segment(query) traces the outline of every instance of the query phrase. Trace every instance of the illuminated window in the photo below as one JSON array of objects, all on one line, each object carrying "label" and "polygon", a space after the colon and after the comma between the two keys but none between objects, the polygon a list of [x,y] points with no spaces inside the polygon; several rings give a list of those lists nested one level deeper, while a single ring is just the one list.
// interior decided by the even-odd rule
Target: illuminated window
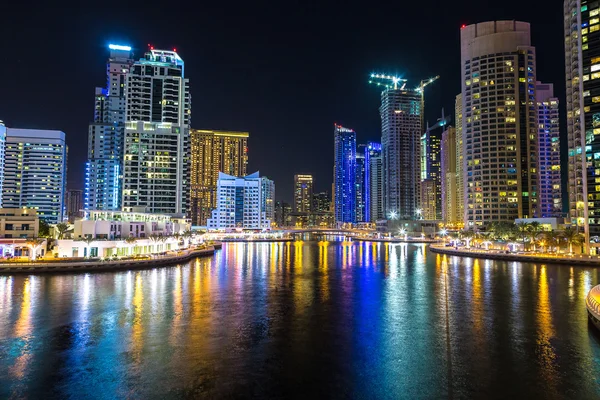
[{"label": "illuminated window", "polygon": [[595,103],[600,103],[600,96],[596,96],[592,97],[592,102]]},{"label": "illuminated window", "polygon": [[[600,22],[600,18],[592,18],[590,21],[590,25],[598,24]],[[591,11],[590,14],[591,16]]]},{"label": "illuminated window", "polygon": [[582,34],[588,34],[588,28],[583,28],[582,30]]},{"label": "illuminated window", "polygon": [[[589,13],[589,16],[595,16],[599,14],[600,14],[600,8],[596,8],[598,9],[591,10]],[[592,25],[594,23],[592,22],[591,22]],[[593,21],[593,19],[591,20]]]},{"label": "illuminated window", "polygon": [[589,30],[590,33],[593,32],[600,30],[600,25],[593,25],[595,26],[591,26]]},{"label": "illuminated window", "polygon": [[595,79],[600,78],[600,72],[596,72],[591,74],[591,79]]}]

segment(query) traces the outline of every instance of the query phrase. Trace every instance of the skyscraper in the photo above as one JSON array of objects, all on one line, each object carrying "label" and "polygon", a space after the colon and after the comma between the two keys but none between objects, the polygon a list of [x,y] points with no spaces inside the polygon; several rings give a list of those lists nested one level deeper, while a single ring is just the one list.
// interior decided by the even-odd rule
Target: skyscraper
[{"label": "skyscraper", "polygon": [[[6,128],[3,122],[0,120],[0,193],[4,193],[4,180],[5,158],[6,136]],[[0,208],[2,208],[2,197],[0,194]]]},{"label": "skyscraper", "polygon": [[537,163],[537,108],[535,96],[536,69],[535,58],[535,48],[531,46],[529,23],[513,21],[492,21],[465,26],[461,30],[461,61],[464,155],[465,159],[466,227],[483,225],[499,221],[513,222],[518,218],[537,217]]},{"label": "skyscraper", "polygon": [[537,170],[539,175],[538,179],[539,205],[539,213],[540,217],[562,217],[562,209],[561,170],[559,124],[559,103],[558,98],[554,97],[553,85],[536,82],[536,93],[538,112],[538,148],[539,155],[538,160],[539,164]]},{"label": "skyscraper", "polygon": [[303,213],[310,214],[313,209],[313,179],[312,175],[294,175],[294,213]]},{"label": "skyscraper", "polygon": [[123,151],[124,128],[126,104],[126,76],[133,62],[131,58],[131,50],[130,46],[109,45],[110,55],[106,64],[107,79],[106,88],[96,88],[93,121],[89,126],[88,135],[88,161],[86,165],[84,207],[88,210],[119,210],[121,206],[122,195]]},{"label": "skyscraper", "polygon": [[83,207],[83,191],[81,190],[71,189],[66,192],[66,208],[67,218],[69,222],[73,223],[75,219],[79,217],[83,217],[82,213]]},{"label": "skyscraper", "polygon": [[212,212],[212,216],[207,222],[208,229],[230,229],[234,228],[253,229],[267,229],[271,227],[271,223],[274,219],[274,182],[259,175],[259,171],[244,177],[236,177],[219,172],[217,188],[217,206]]},{"label": "skyscraper", "polygon": [[456,208],[457,212],[457,219],[456,223],[461,225],[456,226],[459,228],[463,225],[466,217],[465,212],[465,183],[464,174],[465,166],[463,136],[463,119],[462,94],[457,94],[455,102],[456,146],[455,145],[456,153],[456,190],[457,204]]},{"label": "skyscraper", "polygon": [[442,220],[448,225],[454,226],[462,220],[459,214],[457,204],[457,183],[456,146],[457,142],[456,137],[456,129],[449,125],[442,133],[441,150],[441,190]]},{"label": "skyscraper", "polygon": [[421,207],[424,219],[433,220],[441,220],[442,216],[441,185],[441,133],[441,129],[437,129],[445,124],[445,120],[443,117],[440,122],[430,129],[429,126],[421,137],[421,181],[431,180],[431,183],[426,184],[426,190],[420,192],[429,194],[425,198],[421,197]]},{"label": "skyscraper", "polygon": [[393,215],[401,219],[415,219],[420,197],[420,151],[421,123],[421,93],[417,90],[398,88],[391,87],[384,90],[381,94],[381,103],[380,110],[382,125],[384,212],[386,217]]},{"label": "skyscraper", "polygon": [[368,222],[374,222],[385,218],[383,205],[384,201],[383,190],[383,173],[382,150],[380,143],[369,142],[365,150],[365,166],[366,170],[365,175],[367,179],[366,187],[366,205],[368,218]]},{"label": "skyscraper", "polygon": [[138,61],[133,64],[127,76],[125,139],[124,140],[123,211],[133,211],[140,208],[150,213],[181,214],[188,212],[189,192],[189,158],[190,154],[189,141],[191,114],[191,101],[189,87],[189,80],[184,77],[184,62],[175,51],[157,50],[151,49]]},{"label": "skyscraper", "polygon": [[65,133],[61,131],[7,128],[4,176],[4,187],[2,191],[2,203],[4,208],[28,208],[35,209],[40,219],[52,224],[62,222],[67,168],[67,147],[65,141]]},{"label": "skyscraper", "polygon": [[218,176],[219,172],[238,177],[245,176],[248,161],[247,146],[249,132],[202,130],[191,129],[191,167],[190,214],[193,225],[205,226],[212,211],[216,206],[216,193]]},{"label": "skyscraper", "polygon": [[600,48],[599,41],[600,37],[600,8],[598,4],[579,0],[564,0],[564,23],[567,107],[569,206],[571,223],[579,228],[586,235],[586,249],[597,255],[600,244],[600,186],[597,181],[600,177]]},{"label": "skyscraper", "polygon": [[367,170],[365,157],[366,145],[362,144],[358,146],[356,154],[355,172],[356,172],[355,182],[356,190],[356,199],[355,203],[356,209],[356,222],[367,222],[369,218],[368,216],[367,201],[367,192],[368,178],[366,175]]},{"label": "skyscraper", "polygon": [[356,222],[356,155],[356,133],[351,129],[335,124],[334,127],[334,186],[335,192],[334,199],[335,218],[336,222],[347,223],[352,223]]}]

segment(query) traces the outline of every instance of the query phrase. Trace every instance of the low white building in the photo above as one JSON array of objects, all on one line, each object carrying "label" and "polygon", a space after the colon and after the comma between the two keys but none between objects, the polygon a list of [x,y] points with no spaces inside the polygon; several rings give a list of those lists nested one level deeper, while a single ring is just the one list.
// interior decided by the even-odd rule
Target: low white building
[{"label": "low white building", "polygon": [[170,215],[135,212],[107,211],[103,210],[86,211],[84,219],[74,221],[73,239],[87,238],[108,239],[110,240],[131,237],[140,238],[147,238],[151,235],[168,236],[178,233],[182,233],[190,229],[191,225],[184,217],[174,217]]},{"label": "low white building", "polygon": [[39,227],[39,219],[35,209],[23,208],[0,208],[0,238],[12,239],[13,238],[18,238],[22,239],[27,238],[38,237]]},{"label": "low white building", "polygon": [[55,254],[59,257],[87,257],[100,258],[121,257],[159,253],[167,251],[179,250],[182,240],[172,237],[161,236],[163,237],[153,239],[141,238],[134,241],[126,240],[100,240],[88,241],[83,239],[79,240],[65,239],[67,240],[57,240],[54,250]]},{"label": "low white building", "polygon": [[259,175],[259,171],[244,177],[236,177],[220,172],[217,187],[216,202],[217,208],[212,211],[212,218],[208,218],[208,229],[223,230],[237,228],[257,230],[270,229],[274,216],[274,182]]}]

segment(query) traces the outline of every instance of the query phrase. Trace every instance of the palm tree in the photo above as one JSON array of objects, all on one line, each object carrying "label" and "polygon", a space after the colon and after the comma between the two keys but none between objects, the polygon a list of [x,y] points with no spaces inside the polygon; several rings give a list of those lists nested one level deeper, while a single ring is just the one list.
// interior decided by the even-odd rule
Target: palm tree
[{"label": "palm tree", "polygon": [[86,251],[83,253],[88,255],[87,256],[87,257],[91,257],[91,253],[90,248],[91,243],[93,243],[96,239],[94,238],[90,235],[85,235],[84,237],[77,240],[86,244]]},{"label": "palm tree", "polygon": [[[151,233],[153,234],[148,235],[148,240],[149,238],[155,247],[156,248],[157,243],[162,240],[161,237],[163,236],[155,233]],[[155,253],[157,251],[156,249]]]},{"label": "palm tree", "polygon": [[536,241],[543,230],[541,223],[537,222],[538,221],[534,221],[528,224],[528,230],[530,241],[533,245],[533,249],[535,252],[536,248]]},{"label": "palm tree", "polygon": [[580,234],[577,230],[578,229],[568,226],[570,227],[566,227],[561,233],[560,236],[566,240],[569,246],[569,252],[573,254],[573,249],[572,247],[573,243],[578,244],[582,243],[583,241],[583,235]]},{"label": "palm tree", "polygon": [[470,230],[464,230],[460,232],[461,239],[462,238],[464,238],[466,242],[466,248],[469,249],[471,240],[475,237],[476,234],[475,233],[473,230],[469,229]]},{"label": "palm tree", "polygon": [[132,248],[135,248],[135,244],[137,243],[137,238],[133,236],[129,236],[124,239],[124,242],[130,245],[134,245],[130,247]]},{"label": "palm tree", "polygon": [[62,222],[57,224],[56,224],[55,228],[57,232],[57,239],[59,240],[63,239],[64,235],[68,230],[69,228],[68,224]]},{"label": "palm tree", "polygon": [[560,237],[560,236],[557,232],[553,231],[546,231],[542,233],[544,240],[547,244],[551,252],[554,247],[558,245]]},{"label": "palm tree", "polygon": [[45,241],[46,240],[35,237],[31,238],[29,238],[26,242],[27,247],[30,249],[30,257],[31,261],[36,261],[37,251],[45,242]]},{"label": "palm tree", "polygon": [[182,234],[182,236],[184,240],[184,247],[188,247],[190,241],[194,234],[193,233],[191,230],[185,230]]},{"label": "palm tree", "polygon": [[520,222],[516,224],[516,225],[518,237],[520,238],[524,246],[525,246],[525,240],[528,236],[529,228],[529,223],[525,222]]}]

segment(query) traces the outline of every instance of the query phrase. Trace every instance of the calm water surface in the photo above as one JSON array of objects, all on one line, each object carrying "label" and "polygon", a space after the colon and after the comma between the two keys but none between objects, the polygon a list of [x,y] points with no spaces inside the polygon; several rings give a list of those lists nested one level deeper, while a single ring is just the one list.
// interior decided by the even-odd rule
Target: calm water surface
[{"label": "calm water surface", "polygon": [[227,244],[212,258],[203,258],[175,267],[140,271],[46,276],[0,276],[0,398],[245,398],[249,397],[338,398],[438,398],[442,397],[531,398],[600,398],[600,337],[587,321],[584,300],[589,289],[599,282],[598,270],[589,268],[477,260],[436,255],[420,245],[389,245],[378,243],[305,241],[290,243]]}]

